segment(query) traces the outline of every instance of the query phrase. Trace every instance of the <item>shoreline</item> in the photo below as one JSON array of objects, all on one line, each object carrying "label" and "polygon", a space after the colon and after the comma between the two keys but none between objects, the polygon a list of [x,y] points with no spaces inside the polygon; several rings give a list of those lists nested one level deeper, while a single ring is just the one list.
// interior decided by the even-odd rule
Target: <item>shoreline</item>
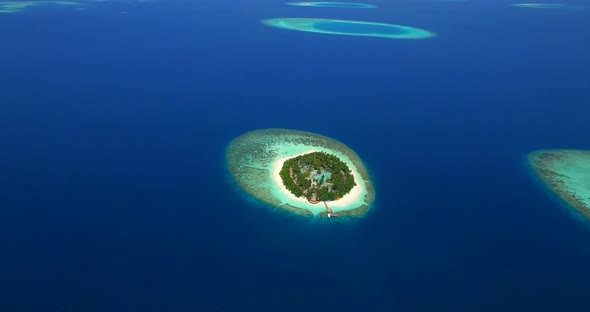
[{"label": "shoreline", "polygon": [[[275,185],[277,186],[281,193],[294,203],[309,205],[315,207],[323,202],[316,204],[312,204],[306,199],[301,197],[297,197],[287,190],[283,183],[279,173],[286,160],[306,154],[314,152],[318,150],[310,149],[309,151],[286,157],[281,157],[274,160],[272,164],[272,179]],[[357,203],[363,194],[363,192],[359,182],[361,178],[359,174],[354,166],[349,166],[351,170],[356,183],[356,185],[352,188],[348,194],[344,195],[341,199],[327,202],[330,208],[339,210],[349,210],[345,208],[355,209],[356,207],[355,203]],[[292,202],[287,204],[293,204]]]}]

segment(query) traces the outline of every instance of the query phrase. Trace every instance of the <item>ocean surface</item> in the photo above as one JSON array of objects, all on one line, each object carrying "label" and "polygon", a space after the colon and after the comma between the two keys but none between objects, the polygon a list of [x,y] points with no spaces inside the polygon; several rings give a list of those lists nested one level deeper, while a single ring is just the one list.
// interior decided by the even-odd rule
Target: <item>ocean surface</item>
[{"label": "ocean surface", "polygon": [[[154,311],[590,311],[590,226],[551,195],[527,169],[526,154],[537,149],[590,149],[590,10],[513,8],[510,1],[366,1],[379,9],[305,8],[284,5],[283,1],[192,0],[106,1],[81,10],[57,6],[34,7],[18,13],[0,14],[0,275],[0,312],[55,311],[87,312]],[[376,202],[364,219],[341,223],[319,222],[286,214],[260,204],[237,189],[225,167],[225,148],[232,139],[248,131],[266,128],[288,128],[318,133],[344,142],[362,157],[376,186]],[[439,36],[419,41],[317,34],[284,30],[263,26],[259,20],[279,17],[311,17],[371,21],[406,25],[436,32]]]}]

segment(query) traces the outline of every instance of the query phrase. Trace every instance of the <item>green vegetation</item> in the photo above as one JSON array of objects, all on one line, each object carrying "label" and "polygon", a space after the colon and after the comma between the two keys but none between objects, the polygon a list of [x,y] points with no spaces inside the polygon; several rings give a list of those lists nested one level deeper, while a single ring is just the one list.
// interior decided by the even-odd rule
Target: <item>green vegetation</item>
[{"label": "green vegetation", "polygon": [[304,197],[312,203],[337,200],[349,192],[356,184],[348,166],[336,156],[323,152],[313,152],[286,160],[281,168],[280,175],[285,187],[293,194],[298,197]]}]

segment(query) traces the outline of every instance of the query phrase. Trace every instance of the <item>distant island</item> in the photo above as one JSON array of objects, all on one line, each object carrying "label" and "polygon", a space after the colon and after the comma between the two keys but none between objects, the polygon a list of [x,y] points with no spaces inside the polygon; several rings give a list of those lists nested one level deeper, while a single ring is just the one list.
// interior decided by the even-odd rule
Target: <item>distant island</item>
[{"label": "distant island", "polygon": [[356,184],[353,176],[348,166],[336,156],[323,152],[313,152],[289,159],[285,161],[280,172],[281,179],[287,190],[297,197],[305,197],[310,203],[315,204],[321,201],[332,201],[340,199],[352,189]]}]

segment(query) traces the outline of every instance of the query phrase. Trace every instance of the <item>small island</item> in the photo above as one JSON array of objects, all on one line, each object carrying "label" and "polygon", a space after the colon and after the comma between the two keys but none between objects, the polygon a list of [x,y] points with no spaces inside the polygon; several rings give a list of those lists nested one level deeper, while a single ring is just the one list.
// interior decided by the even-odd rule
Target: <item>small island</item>
[{"label": "small island", "polygon": [[226,159],[227,167],[233,181],[239,189],[262,203],[279,210],[302,216],[323,218],[346,217],[361,217],[368,211],[375,198],[375,192],[367,170],[357,154],[343,143],[318,134],[296,130],[280,129],[264,129],[249,132],[238,137],[231,141],[226,150]]},{"label": "small island", "polygon": [[332,201],[337,200],[349,193],[352,188],[356,185],[354,178],[348,166],[337,157],[333,155],[323,152],[314,152],[292,158],[285,161],[281,170],[280,175],[283,183],[290,192],[297,197],[305,197],[311,204],[316,204],[322,201]]},{"label": "small island", "polygon": [[533,170],[543,183],[562,200],[577,211],[581,215],[590,221],[590,151],[574,150],[543,150],[531,153],[528,157],[529,164]]}]

